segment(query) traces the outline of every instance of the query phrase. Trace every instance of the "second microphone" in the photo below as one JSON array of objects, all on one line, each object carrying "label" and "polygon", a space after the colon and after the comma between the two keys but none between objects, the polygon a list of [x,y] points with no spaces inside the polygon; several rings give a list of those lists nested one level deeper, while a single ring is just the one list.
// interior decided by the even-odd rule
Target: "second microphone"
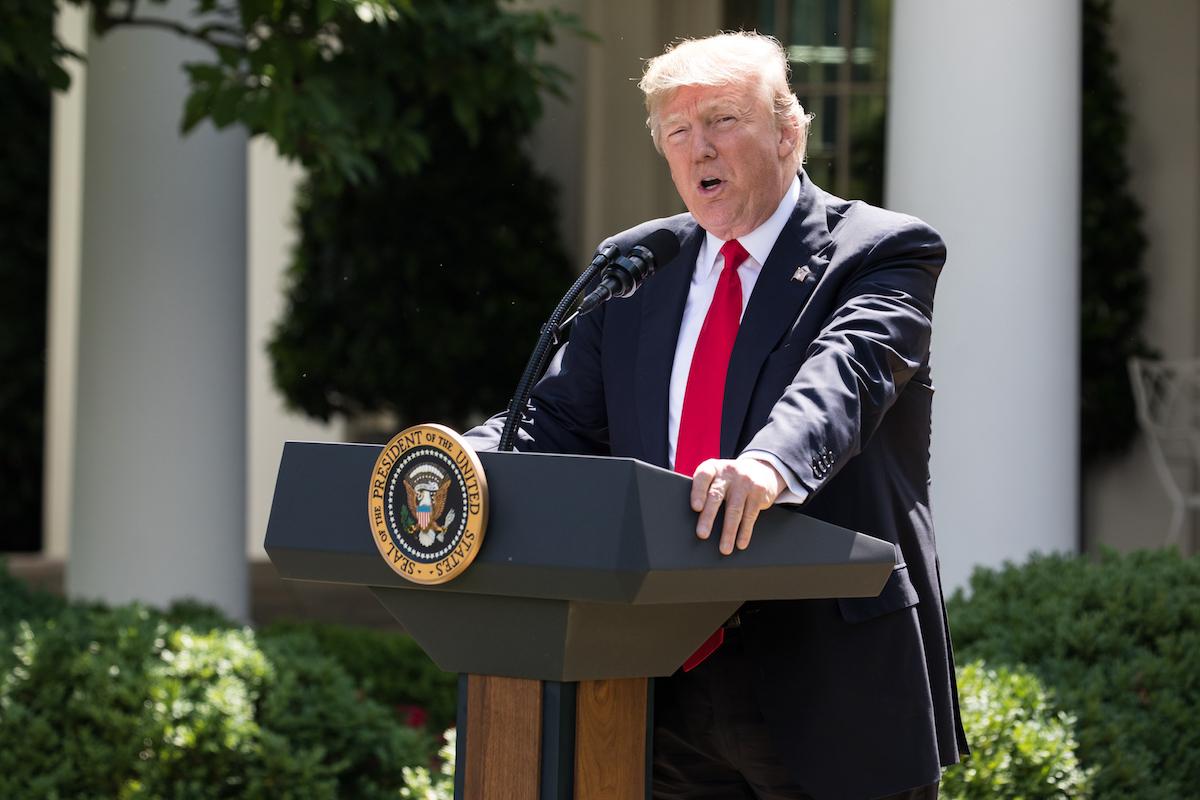
[{"label": "second microphone", "polygon": [[662,265],[668,263],[675,258],[680,249],[678,238],[669,229],[661,228],[648,235],[606,269],[598,286],[583,299],[578,312],[579,316],[585,314],[613,297],[629,297]]}]

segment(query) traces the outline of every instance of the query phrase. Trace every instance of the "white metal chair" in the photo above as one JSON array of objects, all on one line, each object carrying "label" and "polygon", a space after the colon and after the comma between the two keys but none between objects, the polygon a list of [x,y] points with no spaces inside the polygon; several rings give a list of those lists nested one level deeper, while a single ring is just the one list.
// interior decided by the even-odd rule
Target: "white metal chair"
[{"label": "white metal chair", "polygon": [[1152,361],[1134,357],[1128,364],[1139,424],[1146,436],[1152,460],[1161,482],[1171,501],[1173,509],[1166,539],[1167,545],[1178,545],[1188,510],[1200,508],[1200,490],[1193,489],[1200,473],[1200,359],[1181,361]]}]

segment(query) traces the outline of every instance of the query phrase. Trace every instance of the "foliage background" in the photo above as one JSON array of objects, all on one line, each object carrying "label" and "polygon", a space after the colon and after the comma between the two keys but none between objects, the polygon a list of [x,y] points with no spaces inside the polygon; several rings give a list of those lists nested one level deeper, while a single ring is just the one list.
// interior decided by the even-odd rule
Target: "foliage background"
[{"label": "foliage background", "polygon": [[454,424],[504,405],[548,307],[572,275],[559,239],[554,187],[533,168],[524,140],[541,111],[541,94],[563,90],[563,73],[539,58],[539,47],[578,27],[569,16],[494,0],[242,0],[232,3],[191,0],[198,17],[179,19],[166,12],[164,0],[0,0],[0,146],[0,367],[5,377],[0,388],[0,551],[39,550],[41,535],[49,147],[49,90],[69,85],[63,63],[73,55],[53,36],[53,16],[65,4],[89,6],[97,33],[136,26],[206,44],[212,58],[187,66],[192,91],[180,113],[184,131],[207,119],[218,127],[237,124],[272,139],[282,154],[306,166],[309,178],[297,213],[301,239],[293,260],[287,314],[271,346],[276,379],[290,405],[316,417],[384,410],[409,418],[440,419]]},{"label": "foliage background", "polygon": [[25,15],[13,15],[9,0],[0,3],[0,120],[5,121],[0,127],[0,533],[0,551],[36,550],[40,545],[47,278],[48,193],[50,96],[45,77],[30,65],[37,60],[5,44],[14,35],[49,48],[53,4],[21,2]]},{"label": "foliage background", "polygon": [[1117,79],[1117,56],[1112,44],[1112,0],[1084,0],[1082,41],[1081,220],[1081,447],[1084,466],[1127,452],[1137,433],[1134,403],[1126,366],[1129,357],[1154,355],[1141,333],[1146,314],[1148,283],[1142,264],[1146,241],[1142,228],[1142,210],[1130,187],[1130,166],[1126,155],[1130,125],[1122,92]]},{"label": "foliage background", "polygon": [[1200,781],[1200,725],[1195,724],[1200,702],[1200,558],[1184,558],[1172,551],[1141,551],[1121,557],[1109,551],[1097,564],[1080,557],[1039,557],[1022,566],[1009,565],[999,570],[978,569],[971,579],[969,595],[960,591],[947,604],[958,660],[981,659],[991,666],[1021,667],[1036,675],[1053,695],[1055,709],[1077,717],[1078,755],[1083,765],[1096,769],[1093,796],[1099,800],[1163,800],[1193,796]]},{"label": "foliage background", "polygon": [[[164,0],[143,0],[132,17],[111,0],[3,0],[0,4],[0,113],[9,123],[0,132],[0,328],[0,476],[0,525],[6,550],[38,549],[40,541],[49,87],[65,88],[67,49],[51,35],[53,15],[66,2],[91,6],[98,32],[135,24],[197,39],[210,47],[212,59],[189,66],[193,91],[180,115],[185,130],[207,119],[219,126],[239,124],[273,139],[281,153],[307,166],[311,177],[297,213],[301,240],[293,261],[286,314],[270,345],[276,381],[291,406],[315,417],[385,410],[402,419],[440,419],[457,424],[503,406],[546,309],[571,273],[557,236],[553,189],[534,169],[522,143],[540,111],[540,92],[563,90],[563,74],[537,57],[537,46],[578,25],[563,14],[515,9],[496,0],[242,0],[234,4],[194,0],[193,9],[209,14],[191,25],[156,14]],[[1145,239],[1124,153],[1129,131],[1111,40],[1112,0],[1083,0],[1083,34],[1081,399],[1082,457],[1086,465],[1125,451],[1136,432],[1125,362],[1130,355],[1152,355],[1140,332],[1146,314]],[[875,165],[883,149],[882,136],[865,136],[856,157]],[[470,382],[459,380],[464,363],[477,371]],[[419,357],[435,344],[443,357]]]},{"label": "foliage background", "polygon": [[994,800],[1004,798],[1028,800],[1090,797],[1094,770],[1084,769],[1078,759],[1074,717],[1053,707],[1052,699],[1036,676],[1021,668],[990,669],[983,661],[972,661],[956,670],[963,721],[972,753],[961,763],[944,771],[938,795],[946,800]]},{"label": "foliage background", "polygon": [[[183,603],[163,612],[137,605],[113,607],[73,603],[29,590],[9,576],[0,561],[0,797],[119,798],[167,797],[208,798],[393,798],[408,781],[421,786],[420,776],[405,768],[433,764],[438,735],[413,721],[410,709],[453,705],[455,677],[441,674],[406,637],[343,629],[335,636],[316,634],[311,626],[291,625],[255,632],[238,626],[211,608]],[[343,666],[352,660],[360,671],[396,672],[401,683],[384,685],[362,681]]]},{"label": "foliage background", "polygon": [[505,406],[543,321],[573,275],[559,236],[555,187],[535,169],[524,144],[541,111],[538,90],[557,86],[545,68],[530,69],[523,54],[541,41],[493,2],[440,3],[397,24],[364,28],[344,37],[344,50],[337,60],[339,74],[365,76],[397,107],[419,114],[425,131],[423,157],[417,166],[397,163],[387,143],[365,148],[374,178],[347,186],[324,168],[311,169],[298,205],[298,242],[289,276],[287,310],[269,345],[276,383],[292,406],[320,419],[385,411],[404,421],[435,420],[457,426]]}]

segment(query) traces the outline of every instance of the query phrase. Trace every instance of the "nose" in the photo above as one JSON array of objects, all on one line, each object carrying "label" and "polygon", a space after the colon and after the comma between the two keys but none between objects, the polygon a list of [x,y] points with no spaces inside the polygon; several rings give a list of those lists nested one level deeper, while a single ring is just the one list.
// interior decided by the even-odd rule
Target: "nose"
[{"label": "nose", "polygon": [[697,126],[691,138],[691,142],[692,156],[695,162],[700,162],[710,160],[716,156],[716,151],[703,126]]}]

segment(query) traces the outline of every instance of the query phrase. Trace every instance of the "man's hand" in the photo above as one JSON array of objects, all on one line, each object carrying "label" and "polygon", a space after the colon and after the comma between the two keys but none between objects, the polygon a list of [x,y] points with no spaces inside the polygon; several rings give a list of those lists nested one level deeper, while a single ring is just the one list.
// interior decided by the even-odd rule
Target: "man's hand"
[{"label": "man's hand", "polygon": [[718,551],[729,556],[735,547],[744,550],[749,545],[755,522],[760,511],[771,506],[787,485],[777,470],[770,464],[751,457],[737,459],[709,459],[699,465],[694,474],[691,495],[691,508],[700,514],[695,534],[701,539],[708,539],[718,510],[724,502],[725,514]]}]

